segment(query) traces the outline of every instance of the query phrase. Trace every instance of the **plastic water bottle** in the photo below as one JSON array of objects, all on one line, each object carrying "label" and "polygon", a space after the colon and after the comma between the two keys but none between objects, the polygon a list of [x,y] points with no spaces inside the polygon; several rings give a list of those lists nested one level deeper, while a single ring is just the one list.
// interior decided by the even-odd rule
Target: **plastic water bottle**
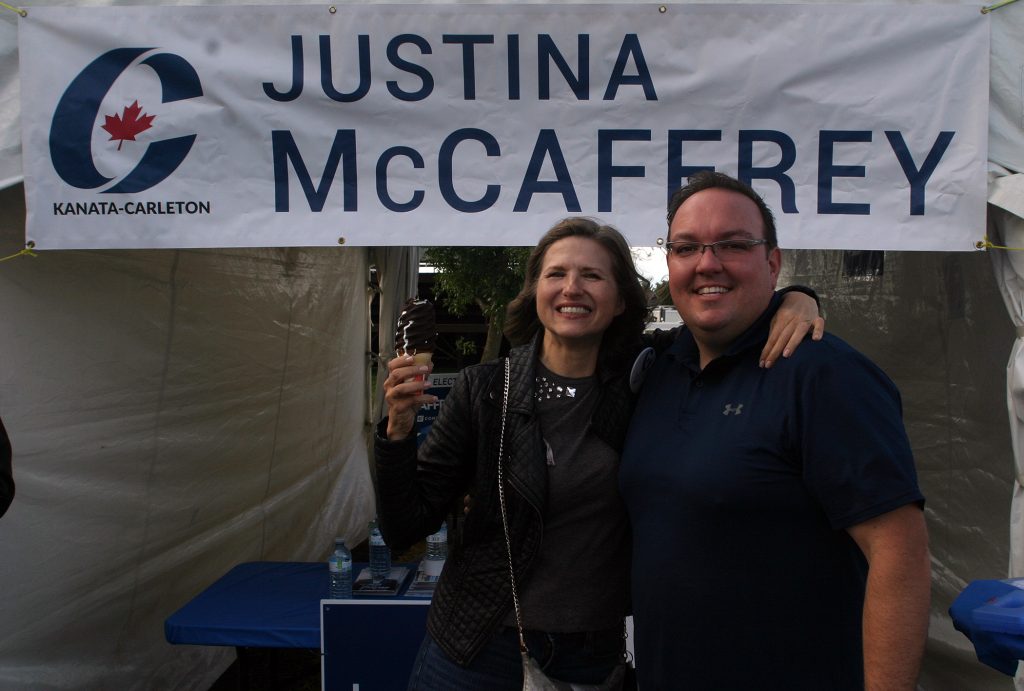
[{"label": "plastic water bottle", "polygon": [[369,525],[369,554],[371,578],[374,585],[379,585],[389,577],[391,569],[391,555],[378,526],[377,520],[372,520]]},{"label": "plastic water bottle", "polygon": [[447,554],[447,528],[446,523],[442,522],[439,530],[426,538],[427,548],[426,555],[428,559],[445,561]]},{"label": "plastic water bottle", "polygon": [[433,534],[428,536],[426,540],[426,553],[423,564],[423,569],[426,574],[432,576],[439,576],[441,572],[447,556],[447,528],[446,523],[442,522],[440,529]]},{"label": "plastic water bottle", "polygon": [[335,550],[329,558],[328,562],[330,575],[329,594],[332,599],[343,599],[352,598],[352,558],[343,538],[336,538],[335,543]]}]

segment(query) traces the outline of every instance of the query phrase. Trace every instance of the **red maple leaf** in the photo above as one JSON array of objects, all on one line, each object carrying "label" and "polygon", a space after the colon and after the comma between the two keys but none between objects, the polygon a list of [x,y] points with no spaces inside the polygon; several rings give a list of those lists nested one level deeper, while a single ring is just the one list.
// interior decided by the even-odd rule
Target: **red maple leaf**
[{"label": "red maple leaf", "polygon": [[135,135],[150,128],[152,122],[156,116],[152,115],[140,115],[143,111],[136,99],[132,105],[123,108],[123,116],[113,115],[105,115],[105,123],[101,127],[111,135],[109,141],[119,140],[118,149],[119,151],[124,141],[135,141]]}]

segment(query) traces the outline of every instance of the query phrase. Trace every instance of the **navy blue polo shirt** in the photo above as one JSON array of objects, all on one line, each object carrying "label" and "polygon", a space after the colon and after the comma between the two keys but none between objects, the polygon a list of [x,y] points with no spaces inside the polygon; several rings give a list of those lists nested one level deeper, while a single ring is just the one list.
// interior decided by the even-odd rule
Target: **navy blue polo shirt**
[{"label": "navy blue polo shirt", "polygon": [[758,368],[759,353],[767,338],[769,320],[782,301],[777,295],[764,315],[721,356],[700,370],[698,349],[686,328],[649,369],[631,424],[618,477],[633,529],[632,588],[638,680],[642,689],[773,689],[818,691],[863,688],[861,619],[867,564],[859,548],[844,529],[912,502],[922,502],[896,387],[880,369],[840,339],[827,334],[821,342],[805,341],[792,356],[765,370]]}]

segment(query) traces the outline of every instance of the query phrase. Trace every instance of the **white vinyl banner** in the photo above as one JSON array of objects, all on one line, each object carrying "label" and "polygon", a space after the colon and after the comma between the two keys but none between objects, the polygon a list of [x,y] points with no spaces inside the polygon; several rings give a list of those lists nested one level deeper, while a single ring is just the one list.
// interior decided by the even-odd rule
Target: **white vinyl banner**
[{"label": "white vinyl banner", "polygon": [[792,248],[971,250],[984,233],[989,51],[989,21],[975,6],[936,5],[389,5],[33,7],[19,25],[24,171],[28,208],[27,239],[40,249],[368,245],[529,245],[561,217],[591,215],[620,227],[633,245],[651,245],[665,233],[666,197],[696,170],[714,168],[751,182],[777,214],[781,245]]}]

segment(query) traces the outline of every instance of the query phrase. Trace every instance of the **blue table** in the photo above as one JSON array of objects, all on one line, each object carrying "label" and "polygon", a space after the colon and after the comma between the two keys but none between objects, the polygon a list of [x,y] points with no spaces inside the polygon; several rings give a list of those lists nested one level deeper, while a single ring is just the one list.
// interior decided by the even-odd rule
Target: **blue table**
[{"label": "blue table", "polygon": [[[165,620],[165,638],[172,644],[235,646],[238,650],[243,686],[248,686],[248,648],[320,648],[322,677],[328,688],[350,688],[356,682],[366,691],[403,687],[424,634],[429,599],[394,596],[359,596],[350,600],[329,600],[327,563],[283,562],[250,562],[237,565]],[[365,564],[354,564],[356,575]],[[407,565],[413,573],[416,565]],[[321,616],[324,623],[321,636]]]},{"label": "blue table", "polygon": [[328,573],[326,563],[286,562],[246,562],[234,567],[165,620],[165,637],[171,644],[183,644],[281,648],[320,648],[320,600],[328,598]]}]

